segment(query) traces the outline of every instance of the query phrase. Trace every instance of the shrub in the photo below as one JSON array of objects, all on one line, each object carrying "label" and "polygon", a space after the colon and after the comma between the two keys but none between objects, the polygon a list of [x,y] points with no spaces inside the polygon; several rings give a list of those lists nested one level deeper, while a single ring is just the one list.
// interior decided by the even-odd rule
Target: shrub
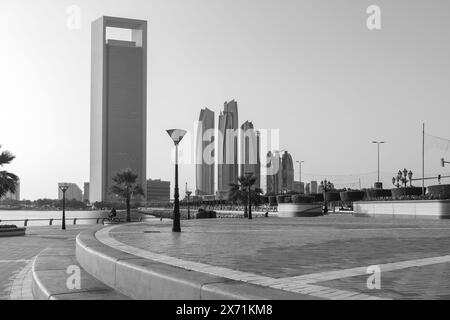
[{"label": "shrub", "polygon": [[339,192],[335,192],[333,191],[331,192],[327,192],[326,195],[326,200],[329,201],[341,201],[340,193]]},{"label": "shrub", "polygon": [[16,229],[19,228],[15,225],[0,225],[0,229]]},{"label": "shrub", "polygon": [[292,196],[292,203],[298,204],[313,203],[315,199],[315,198],[311,196],[299,195],[295,195],[297,196]]},{"label": "shrub", "polygon": [[365,192],[361,191],[346,191],[340,193],[340,197],[341,201],[351,202],[362,201],[365,195]]},{"label": "shrub", "polygon": [[277,203],[277,197],[273,196],[270,196],[269,199],[269,204],[272,205],[276,205]]},{"label": "shrub", "polygon": [[385,198],[389,198],[392,197],[392,191],[387,189],[369,189],[365,191],[365,197],[364,199],[369,201],[372,200],[377,200]]},{"label": "shrub", "polygon": [[450,185],[436,185],[428,187],[428,195],[429,195],[431,199],[441,200],[450,199]]},{"label": "shrub", "polygon": [[196,214],[196,219],[216,219],[217,217],[217,213],[214,211],[208,211],[203,209],[199,209],[197,215]]},{"label": "shrub", "polygon": [[324,200],[324,195],[321,193],[317,194],[314,194],[308,195],[314,199],[313,202],[323,202]]},{"label": "shrub", "polygon": [[420,187],[409,187],[407,188],[400,188],[392,189],[392,199],[395,200],[400,200],[405,197],[412,196],[422,196],[422,188]]}]

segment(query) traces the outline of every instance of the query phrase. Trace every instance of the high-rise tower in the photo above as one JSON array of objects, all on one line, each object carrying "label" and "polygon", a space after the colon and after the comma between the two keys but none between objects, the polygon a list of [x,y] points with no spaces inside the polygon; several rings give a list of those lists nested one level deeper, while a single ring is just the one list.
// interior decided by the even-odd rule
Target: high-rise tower
[{"label": "high-rise tower", "polygon": [[201,111],[198,125],[196,147],[196,195],[214,195],[215,185],[215,153],[214,148],[215,138],[214,134],[215,124],[215,113],[209,109],[206,108]]},{"label": "high-rise tower", "polygon": [[224,111],[219,115],[219,120],[218,161],[218,190],[220,193],[224,193],[229,190],[229,183],[237,183],[239,171],[238,160],[238,137],[239,133],[238,106],[236,101],[233,100],[229,102],[225,102],[224,107]]},{"label": "high-rise tower", "polygon": [[[112,177],[118,172],[128,168],[138,175],[139,182],[146,191],[146,146],[147,96],[147,21],[110,17],[102,17],[92,23],[91,74],[91,141],[90,164],[90,202],[107,201],[113,198],[109,193],[112,182]],[[107,38],[107,28],[118,28],[130,30],[130,41],[121,41]]]},{"label": "high-rise tower", "polygon": [[241,134],[242,134],[240,143],[241,147],[240,156],[240,175],[244,175],[247,173],[252,173],[257,178],[255,185],[256,188],[260,188],[261,184],[261,180],[260,178],[261,172],[260,149],[260,133],[254,129],[254,126],[252,122],[246,121],[241,127]]}]

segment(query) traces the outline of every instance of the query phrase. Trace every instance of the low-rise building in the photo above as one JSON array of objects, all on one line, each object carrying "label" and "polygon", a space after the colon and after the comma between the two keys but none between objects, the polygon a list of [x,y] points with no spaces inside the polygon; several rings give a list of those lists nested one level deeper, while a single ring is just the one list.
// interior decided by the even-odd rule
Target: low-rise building
[{"label": "low-rise building", "polygon": [[168,181],[162,181],[161,179],[155,180],[149,179],[147,182],[147,202],[149,203],[166,204],[170,203],[170,182]]}]

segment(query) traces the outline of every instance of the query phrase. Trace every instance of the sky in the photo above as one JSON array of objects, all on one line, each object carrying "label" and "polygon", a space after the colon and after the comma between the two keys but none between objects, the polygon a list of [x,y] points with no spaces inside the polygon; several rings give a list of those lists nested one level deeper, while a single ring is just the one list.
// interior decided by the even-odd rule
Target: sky
[{"label": "sky", "polygon": [[[304,178],[324,177],[354,180],[369,172],[372,180],[377,169],[377,151],[371,140],[384,140],[388,143],[382,146],[381,167],[385,184],[399,169],[408,168],[421,177],[422,122],[430,134],[450,138],[450,41],[450,2],[443,0],[428,1],[422,0],[296,0],[121,0],[0,0],[0,144],[18,157],[6,169],[21,177],[21,199],[57,198],[57,182],[75,182],[81,187],[89,177],[90,109],[90,23],[101,16],[106,15],[148,20],[148,138],[147,177],[173,181],[172,143],[164,130],[177,127],[192,130],[202,108],[207,107],[219,114],[224,102],[234,99],[239,103],[239,118],[242,123],[250,119],[258,129],[280,129],[280,148],[288,150],[296,160],[304,160]],[[442,173],[438,159],[450,156],[442,150],[429,150],[426,155],[426,174]],[[381,8],[381,30],[369,30],[366,24],[368,7],[375,4]],[[195,189],[195,166],[183,165],[180,169],[180,184],[188,183],[190,189]],[[68,28],[70,6],[80,7],[81,28]]]}]

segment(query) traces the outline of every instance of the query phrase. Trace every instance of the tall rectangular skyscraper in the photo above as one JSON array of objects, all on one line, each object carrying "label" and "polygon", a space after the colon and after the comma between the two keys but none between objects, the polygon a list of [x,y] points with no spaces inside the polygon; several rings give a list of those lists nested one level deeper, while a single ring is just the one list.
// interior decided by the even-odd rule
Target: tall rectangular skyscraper
[{"label": "tall rectangular skyscraper", "polygon": [[[113,198],[109,193],[112,182],[112,177],[118,172],[128,168],[138,175],[139,182],[146,191],[146,146],[147,96],[147,21],[110,17],[102,17],[92,23],[91,74],[91,140],[90,163],[90,202],[107,201]],[[130,39],[123,41],[108,39],[107,33],[108,28],[130,29]]]},{"label": "tall rectangular skyscraper", "polygon": [[241,127],[240,148],[241,146],[240,157],[240,175],[242,176],[248,173],[252,173],[257,179],[255,185],[256,189],[261,187],[261,172],[260,149],[260,133],[256,131],[252,122],[246,121]]},{"label": "tall rectangular skyscraper", "polygon": [[224,110],[219,117],[218,164],[218,190],[220,193],[224,193],[230,189],[229,183],[237,183],[239,170],[238,157],[238,139],[239,133],[238,106],[236,101],[233,100],[229,102],[225,102],[224,106]]},{"label": "tall rectangular skyscraper", "polygon": [[215,137],[214,133],[215,125],[215,113],[206,107],[205,109],[201,110],[197,131],[196,152],[196,195],[214,195],[215,187],[215,153],[214,149]]}]

